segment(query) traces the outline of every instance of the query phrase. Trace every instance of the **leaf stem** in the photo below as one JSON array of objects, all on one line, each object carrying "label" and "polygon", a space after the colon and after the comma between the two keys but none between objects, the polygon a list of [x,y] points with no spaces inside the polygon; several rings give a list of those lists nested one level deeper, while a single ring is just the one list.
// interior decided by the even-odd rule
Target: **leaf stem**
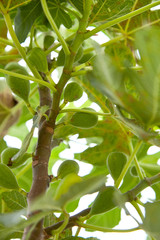
[{"label": "leaf stem", "polygon": [[122,233],[136,231],[141,229],[142,228],[138,227],[130,229],[113,229],[104,227],[96,226],[89,224],[83,223],[79,221],[77,221],[77,225],[84,228],[88,228],[96,231],[107,232],[113,232]]},{"label": "leaf stem", "polygon": [[25,75],[10,71],[6,70],[0,68],[0,73],[6,74],[12,76],[23,79],[28,81],[32,81],[40,84],[41,85],[45,86],[52,90],[54,92],[56,91],[55,87],[49,83],[41,80],[32,76],[28,75]]},{"label": "leaf stem", "polygon": [[107,116],[105,117],[110,116],[112,115],[109,113],[105,113],[92,111],[84,109],[74,109],[70,108],[68,109],[64,109],[60,111],[60,113],[71,112],[80,112],[92,114],[96,115]]},{"label": "leaf stem", "polygon": [[69,49],[66,42],[59,31],[50,13],[47,5],[46,0],[41,0],[41,3],[42,7],[47,19],[48,19],[49,22],[56,34],[58,38],[62,45],[64,51],[66,55],[69,55],[70,53]]},{"label": "leaf stem", "polygon": [[124,15],[120,17],[108,22],[101,25],[97,27],[91,31],[86,33],[85,35],[85,39],[86,39],[92,36],[98,32],[115,25],[128,19],[138,15],[160,4],[160,0],[155,2],[154,2],[138,9],[134,11]]},{"label": "leaf stem", "polygon": [[144,220],[144,217],[142,212],[139,206],[136,201],[132,201],[131,203],[136,210],[142,221]]},{"label": "leaf stem", "polygon": [[15,47],[14,43],[10,40],[0,37],[0,43],[2,43],[6,45],[11,45],[9,46]]},{"label": "leaf stem", "polygon": [[[137,159],[136,155],[135,153],[134,161],[137,172],[140,179],[140,180],[144,179],[145,176],[143,174],[140,167],[139,163]],[[133,152],[133,148],[132,141],[130,140],[128,145],[129,145],[130,152],[132,153]]]},{"label": "leaf stem", "polygon": [[140,142],[139,140],[133,151],[129,159],[123,169],[120,175],[115,184],[115,187],[118,188],[121,183],[121,182],[123,179],[126,173],[134,158],[142,143],[141,139]]}]

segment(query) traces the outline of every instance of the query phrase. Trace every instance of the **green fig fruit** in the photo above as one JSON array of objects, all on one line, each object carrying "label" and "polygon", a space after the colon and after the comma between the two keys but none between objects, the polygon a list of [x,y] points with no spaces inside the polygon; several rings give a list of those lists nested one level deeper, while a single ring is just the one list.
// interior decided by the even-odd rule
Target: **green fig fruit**
[{"label": "green fig fruit", "polygon": [[58,178],[63,178],[69,174],[72,173],[78,174],[79,170],[79,166],[77,162],[73,160],[65,160],[59,167],[57,173]]},{"label": "green fig fruit", "polygon": [[[10,87],[14,94],[15,94],[21,98],[26,102],[28,102],[29,95],[30,91],[30,82],[27,80],[22,79],[17,77],[12,77],[14,76],[7,75],[6,78],[7,83],[9,87]],[[28,74],[25,68],[20,65],[16,62],[12,62],[10,63],[9,63],[5,66],[5,70],[11,71],[17,73],[25,75],[29,75]]]},{"label": "green fig fruit", "polygon": [[48,65],[47,58],[45,52],[40,48],[36,47],[32,49],[27,53],[27,59],[29,62],[31,64],[36,67],[37,70],[41,72],[45,72],[44,73],[48,72]]},{"label": "green fig fruit", "polygon": [[[71,118],[69,123],[74,126],[77,127],[87,129],[93,127],[97,124],[98,120],[98,116],[94,114],[86,112],[76,112]],[[94,111],[93,109],[89,108],[84,108],[84,110],[93,111]]]},{"label": "green fig fruit", "polygon": [[71,173],[69,174],[62,179],[57,189],[56,190],[55,197],[54,195],[54,200],[57,200],[61,198],[61,196],[68,192],[68,191],[73,185],[82,181],[82,178],[75,173]]},{"label": "green fig fruit", "polygon": [[81,98],[83,94],[83,90],[79,84],[75,82],[72,82],[68,84],[64,90],[64,101],[68,102],[72,102],[77,100]]},{"label": "green fig fruit", "polygon": [[0,163],[0,186],[8,189],[17,189],[19,188],[16,178],[10,168],[6,165],[2,163]]},{"label": "green fig fruit", "polygon": [[55,39],[54,37],[50,35],[46,35],[44,38],[44,40],[43,44],[45,51],[47,49],[54,43]]},{"label": "green fig fruit", "polygon": [[9,148],[4,149],[1,154],[1,162],[7,165],[8,167],[13,168],[19,167],[25,163],[27,159],[31,157],[31,154],[30,153],[26,153],[23,155],[19,157],[13,161],[12,162],[12,157],[19,152],[19,149],[17,148],[13,148],[9,147]]}]

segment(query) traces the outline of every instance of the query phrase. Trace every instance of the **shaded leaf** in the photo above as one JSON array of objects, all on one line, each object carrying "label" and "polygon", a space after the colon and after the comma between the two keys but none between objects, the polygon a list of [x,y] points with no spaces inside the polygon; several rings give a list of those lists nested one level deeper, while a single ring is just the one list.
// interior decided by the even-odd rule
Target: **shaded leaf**
[{"label": "shaded leaf", "polygon": [[73,5],[74,6],[82,13],[83,13],[83,0],[78,0],[80,1],[74,0],[70,0],[70,1]]},{"label": "shaded leaf", "polygon": [[[160,123],[160,103],[159,105],[160,100],[159,67],[159,57],[158,43],[160,40],[160,30],[155,28],[151,27],[153,28],[138,32],[136,39],[136,46],[139,50],[141,57],[141,64],[144,69],[144,73],[138,73],[130,69],[126,71],[122,72],[114,67],[110,60],[103,54],[98,54],[95,60],[94,69],[93,73],[89,73],[88,76],[91,82],[95,87],[99,89],[106,95],[116,104],[124,109],[128,112],[134,115],[137,119],[143,123],[148,126]],[[126,88],[124,83],[129,80],[130,80],[135,89],[135,94],[131,94]]]},{"label": "shaded leaf", "polygon": [[98,137],[99,137],[103,138],[103,142],[95,147],[91,147],[84,151],[84,152],[80,153],[80,157],[79,160],[84,161],[90,163],[94,165],[106,165],[106,161],[107,157],[110,152],[118,151],[123,152],[127,154],[129,154],[128,144],[127,143],[126,138],[127,140],[127,135],[123,132],[116,121],[109,117],[107,119],[103,121],[99,121],[97,125],[91,129],[87,129],[87,131],[83,129],[73,128],[75,127],[67,126],[57,127],[55,131],[55,138],[64,138],[67,136],[79,133],[79,138]]},{"label": "shaded leaf", "polygon": [[15,19],[14,23],[15,25],[15,31],[19,41],[20,41],[20,43],[24,42],[33,24],[38,17],[43,13],[42,11],[41,4],[39,0],[32,0],[30,3],[25,6],[18,8],[18,10]]},{"label": "shaded leaf", "polygon": [[107,212],[118,206],[117,198],[116,196],[118,193],[119,202],[121,197],[122,197],[121,194],[115,187],[111,186],[106,186],[108,187],[103,188],[99,193],[93,203],[91,207],[91,210],[89,214],[90,216],[100,214],[106,212]]},{"label": "shaded leaf", "polygon": [[2,194],[2,198],[3,200],[9,208],[15,210],[19,210],[24,208],[27,207],[27,202],[26,197],[17,191],[12,191],[10,192],[3,192]]},{"label": "shaded leaf", "polygon": [[109,21],[119,17],[128,13],[131,9],[133,5],[134,1],[135,0],[129,0],[131,1],[125,0],[120,0],[122,1],[117,0],[113,1],[112,0],[108,0],[102,1],[104,0],[98,0],[96,4],[94,5],[90,18],[89,23],[91,24],[96,22],[105,21]]},{"label": "shaded leaf", "polygon": [[2,163],[0,163],[0,186],[4,188],[11,189],[18,189],[19,187],[16,179],[13,173],[9,167]]},{"label": "shaded leaf", "polygon": [[58,28],[62,23],[66,28],[71,28],[72,24],[72,21],[69,15],[69,14],[66,13],[60,3],[62,2],[59,0],[55,0],[57,1],[49,1],[48,4],[49,9],[52,16],[57,25]]},{"label": "shaded leaf", "polygon": [[59,200],[58,201],[61,207],[65,206],[66,204],[67,203],[74,199],[76,199],[86,194],[89,194],[98,191],[98,189],[104,185],[105,181],[105,177],[103,176],[96,176],[82,181],[73,185],[68,189],[67,193],[63,194]]},{"label": "shaded leaf", "polygon": [[152,236],[157,240],[159,240],[160,238],[160,231],[159,227],[160,217],[159,213],[160,209],[160,201],[156,201],[158,202],[148,203],[146,203],[145,206],[145,217],[143,223],[143,228],[148,234]]},{"label": "shaded leaf", "polygon": [[[118,208],[114,208],[116,209],[112,209],[112,210],[105,213],[94,216],[92,216],[89,220],[88,218],[87,223],[92,225],[97,226],[112,228],[119,224],[119,223],[121,219],[121,210]],[[93,230],[87,229],[87,231],[91,231]]]},{"label": "shaded leaf", "polygon": [[121,173],[121,172],[123,169],[127,161],[127,158],[125,154],[118,152],[113,152],[109,154],[107,160],[107,164],[109,171],[111,175],[115,182],[117,180]]}]

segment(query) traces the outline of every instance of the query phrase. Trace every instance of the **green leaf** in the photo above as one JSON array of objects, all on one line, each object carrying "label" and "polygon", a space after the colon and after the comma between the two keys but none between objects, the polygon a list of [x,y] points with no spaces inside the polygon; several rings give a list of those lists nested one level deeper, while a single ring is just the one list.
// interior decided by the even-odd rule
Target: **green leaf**
[{"label": "green leaf", "polygon": [[111,210],[119,205],[119,203],[117,201],[117,197],[116,195],[118,194],[119,201],[122,196],[120,192],[114,187],[110,186],[106,186],[108,187],[103,188],[99,193],[94,201],[92,207],[91,205],[91,210],[89,214],[90,216],[95,215],[110,211]]},{"label": "green leaf", "polygon": [[128,191],[134,187],[139,183],[139,178],[135,176],[132,175],[130,169],[131,168],[129,168],[124,178],[123,177],[123,182],[120,188],[121,192],[124,193]]},{"label": "green leaf", "polygon": [[62,1],[58,0],[55,0],[57,1],[51,1],[53,2],[49,1],[48,4],[48,6],[51,14],[58,28],[62,24],[67,28],[71,28],[72,26],[72,21],[69,15],[69,14],[66,13],[60,3]]},{"label": "green leaf", "polygon": [[19,187],[16,179],[13,173],[9,167],[2,163],[0,163],[0,186],[4,188],[11,189],[18,189]]},{"label": "green leaf", "polygon": [[87,129],[87,131],[83,129],[76,128],[69,126],[64,126],[56,128],[54,137],[57,138],[64,138],[67,136],[79,133],[79,138],[98,137],[99,137],[103,138],[103,142],[100,144],[94,147],[89,148],[80,154],[80,158],[79,160],[90,163],[94,165],[106,165],[106,160],[109,153],[112,152],[116,151],[123,152],[127,154],[129,154],[128,144],[127,143],[126,138],[127,138],[126,134],[122,131],[117,122],[113,119],[109,117],[107,119],[103,121],[99,121],[97,125],[91,129]]},{"label": "green leaf", "polygon": [[160,217],[159,213],[160,209],[160,201],[155,201],[157,202],[150,203],[146,203],[145,206],[145,216],[142,227],[146,232],[157,240],[159,240],[160,238],[160,231],[159,227]]},{"label": "green leaf", "polygon": [[[121,210],[118,208],[114,208],[116,209],[112,209],[112,210],[105,213],[96,215],[97,216],[92,216],[91,218],[87,220],[87,224],[92,224],[90,225],[105,227],[112,228],[119,224],[119,223],[121,219]],[[87,231],[92,231],[89,229],[87,229]]]},{"label": "green leaf", "polygon": [[117,180],[127,161],[127,158],[125,154],[118,152],[113,152],[109,154],[107,160],[107,164],[109,171],[111,175],[115,182]]},{"label": "green leaf", "polygon": [[[103,54],[98,53],[98,54],[95,60],[93,72],[88,74],[88,76],[92,84],[106,95],[116,104],[124,109],[128,112],[132,114],[142,123],[148,126],[151,126],[155,124],[159,124],[160,120],[160,101],[159,66],[157,63],[160,57],[159,53],[160,51],[158,44],[160,40],[160,30],[154,27],[138,32],[136,38],[136,46],[139,50],[141,57],[141,64],[144,69],[143,73],[136,72],[130,69],[126,70],[123,72],[117,69],[114,64],[108,57]],[[135,90],[134,94],[128,91],[126,84],[128,80]]]},{"label": "green leaf", "polygon": [[82,13],[83,13],[83,0],[78,0],[80,1],[74,0],[70,0],[70,1],[73,5],[74,6]]},{"label": "green leaf", "polygon": [[129,0],[131,1],[126,0],[122,0],[122,1],[117,0],[111,1],[113,0],[108,0],[102,1],[104,0],[98,0],[94,6],[91,14],[89,24],[92,24],[96,22],[105,21],[109,21],[119,17],[128,13],[131,9],[133,5],[134,1],[135,0]]},{"label": "green leaf", "polygon": [[19,210],[24,208],[27,207],[27,202],[26,197],[17,191],[13,190],[15,191],[5,192],[2,193],[2,198],[3,200],[9,208],[15,210]]},{"label": "green leaf", "polygon": [[26,211],[26,210],[23,209],[23,210],[16,211],[11,213],[0,214],[0,224],[1,224],[6,227],[11,227],[16,225],[20,222],[22,221],[22,217],[20,216],[25,215]]},{"label": "green leaf", "polygon": [[70,187],[66,193],[62,195],[58,201],[61,207],[64,207],[66,204],[74,199],[76,199],[86,194],[89,194],[98,191],[98,189],[104,185],[105,181],[105,177],[103,176],[97,176],[84,180],[80,181],[82,182],[76,183]]},{"label": "green leaf", "polygon": [[[10,3],[9,7],[11,8],[14,7],[18,7],[20,5],[25,4],[29,1],[27,0],[18,0],[14,1],[16,0],[11,0]],[[7,7],[8,1],[9,0],[2,0],[3,5],[6,7]]]},{"label": "green leaf", "polygon": [[84,89],[87,94],[89,99],[93,102],[97,103],[101,108],[104,112],[108,112],[108,108],[106,106],[106,97],[99,91],[92,86],[87,78],[84,75],[83,79],[82,77],[80,82],[79,80],[79,83]]},{"label": "green leaf", "polygon": [[43,12],[41,6],[41,4],[39,0],[32,0],[30,3],[25,6],[18,8],[18,10],[15,19],[14,23],[15,25],[15,31],[19,41],[20,41],[20,43],[24,42],[32,26],[35,21]]}]

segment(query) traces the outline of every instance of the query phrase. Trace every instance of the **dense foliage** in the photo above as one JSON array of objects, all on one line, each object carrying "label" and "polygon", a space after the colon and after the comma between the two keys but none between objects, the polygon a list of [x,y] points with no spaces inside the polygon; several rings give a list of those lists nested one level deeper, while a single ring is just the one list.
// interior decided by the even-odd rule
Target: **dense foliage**
[{"label": "dense foliage", "polygon": [[[158,163],[160,152],[148,155],[148,149],[152,146],[160,146],[160,70],[159,66],[160,52],[160,10],[152,8],[159,5],[160,1],[143,0],[16,0],[0,0],[0,150],[1,154],[0,173],[0,238],[6,240],[16,238],[27,240],[49,239],[60,240],[72,240],[85,239],[79,234],[81,227],[91,231],[114,232],[129,232],[141,229],[145,231],[150,239],[160,240],[159,224],[160,220],[160,167]],[[126,202],[131,203],[142,220],[136,220],[137,227],[123,230],[113,229],[120,222],[122,208],[129,215],[134,218],[127,207]],[[70,146],[73,137],[78,142],[82,139],[86,150],[74,151],[74,159],[62,158],[60,153],[67,149],[71,151]],[[83,195],[97,193],[97,197],[78,214],[72,215]],[[155,191],[155,199],[146,203],[141,199],[141,192],[149,186]],[[90,164],[92,170],[84,176],[79,176],[79,166],[81,162]],[[6,135],[18,138],[22,143],[21,148],[15,148],[6,141]],[[100,44],[93,40],[93,36],[104,36],[105,42]],[[63,161],[55,175],[51,172],[58,160]],[[108,179],[109,173],[114,182],[114,186],[108,186]],[[73,234],[72,227],[77,226],[77,233]],[[26,124],[33,122],[29,131]],[[76,107],[76,103],[79,99],[80,107]],[[87,240],[97,240],[93,236]],[[38,128],[38,137],[34,134]]]}]

